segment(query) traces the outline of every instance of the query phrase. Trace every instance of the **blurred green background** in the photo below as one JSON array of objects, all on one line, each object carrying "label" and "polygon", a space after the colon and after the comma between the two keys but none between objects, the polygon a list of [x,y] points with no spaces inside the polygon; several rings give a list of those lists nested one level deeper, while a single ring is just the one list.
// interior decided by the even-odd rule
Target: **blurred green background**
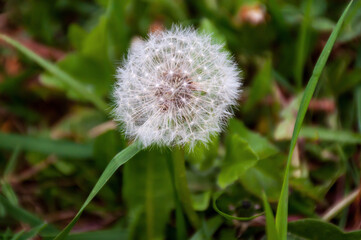
[{"label": "blurred green background", "polygon": [[[0,44],[0,239],[11,239],[14,233],[26,231],[19,239],[26,239],[39,234],[35,239],[50,239],[72,219],[85,200],[107,164],[127,143],[108,113],[111,108],[110,96],[116,67],[121,64],[132,41],[152,31],[170,28],[174,24],[191,25],[210,34],[230,51],[239,65],[244,82],[243,93],[230,125],[220,136],[213,138],[208,148],[199,146],[191,153],[186,154],[187,177],[194,206],[202,220],[202,228],[196,232],[186,219],[176,219],[175,211],[177,207],[169,164],[173,159],[169,149],[150,149],[142,152],[118,171],[87,208],[68,239],[176,239],[176,231],[183,222],[184,237],[195,239],[265,239],[264,217],[247,222],[225,219],[216,212],[212,203],[212,197],[221,194],[216,203],[220,211],[235,216],[251,216],[262,211],[261,193],[265,191],[273,207],[277,201],[280,193],[284,166],[300,99],[318,57],[337,21],[348,1],[332,0],[267,0],[93,0],[9,0],[0,2],[0,32],[14,38],[37,54],[55,64],[81,84],[81,91],[64,82],[59,76],[46,71],[33,61],[3,42]],[[328,62],[321,76],[315,95],[310,104],[293,159],[290,183],[292,189],[289,204],[289,221],[305,218],[323,219],[332,223],[308,220],[291,223],[289,229],[289,239],[361,239],[361,233],[346,234],[341,231],[358,230],[361,224],[360,197],[353,197],[350,205],[345,205],[337,215],[325,219],[324,214],[360,185],[361,137],[361,0],[354,1]],[[93,104],[92,95],[109,104],[104,108]],[[41,225],[45,220],[49,224],[45,227]]]}]

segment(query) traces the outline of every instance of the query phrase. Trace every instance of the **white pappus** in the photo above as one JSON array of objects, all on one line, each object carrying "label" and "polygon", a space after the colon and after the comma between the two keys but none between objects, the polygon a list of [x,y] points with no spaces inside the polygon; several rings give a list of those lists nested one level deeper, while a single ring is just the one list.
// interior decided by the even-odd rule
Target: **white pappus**
[{"label": "white pappus", "polygon": [[241,84],[240,73],[230,54],[224,50],[223,45],[213,42],[210,35],[197,33],[194,29],[174,26],[168,31],[151,33],[146,40],[140,40],[133,44],[122,66],[117,69],[117,80],[113,94],[115,105],[113,113],[116,121],[120,122],[126,136],[140,141],[145,147],[153,144],[171,146],[177,145],[194,147],[197,142],[207,143],[211,136],[221,131],[228,117],[232,115],[232,106],[236,104],[239,97]]}]

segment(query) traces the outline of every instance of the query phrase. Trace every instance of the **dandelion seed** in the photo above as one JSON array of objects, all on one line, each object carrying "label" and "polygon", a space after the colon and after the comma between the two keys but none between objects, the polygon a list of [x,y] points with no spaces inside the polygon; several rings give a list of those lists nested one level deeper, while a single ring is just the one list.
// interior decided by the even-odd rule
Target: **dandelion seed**
[{"label": "dandelion seed", "polygon": [[240,93],[241,82],[239,76],[239,71],[229,53],[223,50],[221,45],[212,43],[210,35],[200,34],[191,28],[173,27],[172,29],[164,32],[151,33],[148,38],[141,44],[132,45],[124,65],[117,69],[117,81],[113,95],[115,100],[114,116],[116,120],[122,124],[125,133],[128,137],[139,140],[146,146],[153,144],[172,146],[177,145],[188,145],[192,147],[198,142],[207,143],[211,136],[221,131],[224,126],[226,119],[232,115],[231,107],[235,105]]}]

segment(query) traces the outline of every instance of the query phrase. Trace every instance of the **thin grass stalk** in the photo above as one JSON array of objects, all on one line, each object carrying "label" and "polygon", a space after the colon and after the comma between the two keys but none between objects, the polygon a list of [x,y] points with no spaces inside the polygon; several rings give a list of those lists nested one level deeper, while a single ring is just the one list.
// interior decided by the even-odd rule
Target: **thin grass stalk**
[{"label": "thin grass stalk", "polygon": [[302,126],[303,121],[305,116],[310,102],[314,92],[323,69],[326,63],[340,30],[349,9],[353,2],[352,0],[351,0],[339,20],[335,28],[331,34],[316,64],[311,77],[307,85],[303,95],[296,119],[296,120],[290,145],[289,155],[288,156],[280,198],[278,204],[276,218],[276,227],[278,235],[281,240],[287,240],[288,208],[288,199],[289,179],[290,167],[293,154],[297,141],[298,136]]}]

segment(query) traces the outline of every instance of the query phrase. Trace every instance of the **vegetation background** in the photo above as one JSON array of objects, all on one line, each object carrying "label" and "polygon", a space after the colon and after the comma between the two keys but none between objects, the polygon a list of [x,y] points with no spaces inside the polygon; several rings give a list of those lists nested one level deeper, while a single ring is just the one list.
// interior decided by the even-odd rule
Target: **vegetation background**
[{"label": "vegetation background", "polygon": [[[121,63],[132,41],[138,37],[146,37],[148,32],[169,28],[173,24],[191,25],[213,35],[216,40],[225,42],[225,46],[233,55],[243,72],[244,91],[235,116],[224,133],[213,139],[208,148],[198,146],[193,153],[186,154],[187,178],[192,195],[193,206],[202,220],[201,228],[195,230],[185,216],[179,214],[181,207],[175,193],[171,166],[173,153],[168,149],[154,149],[142,151],[115,174],[89,205],[67,239],[176,239],[180,234],[186,239],[265,239],[265,220],[263,216],[244,222],[229,217],[248,217],[263,212],[262,192],[266,193],[271,206],[275,209],[280,193],[290,140],[302,94],[318,57],[338,19],[348,2],[336,0],[270,0],[266,1],[248,0],[77,0],[9,0],[0,2],[0,32],[14,39],[71,76],[76,82],[67,82],[59,75],[47,71],[3,41],[0,50],[0,239],[51,239],[70,222],[87,197],[107,164],[127,143],[108,113],[111,105],[110,94],[114,81],[115,68]],[[288,239],[361,239],[360,225],[361,221],[361,196],[358,191],[360,181],[361,135],[361,1],[357,0],[351,7],[309,107],[292,161],[290,182]]]}]

